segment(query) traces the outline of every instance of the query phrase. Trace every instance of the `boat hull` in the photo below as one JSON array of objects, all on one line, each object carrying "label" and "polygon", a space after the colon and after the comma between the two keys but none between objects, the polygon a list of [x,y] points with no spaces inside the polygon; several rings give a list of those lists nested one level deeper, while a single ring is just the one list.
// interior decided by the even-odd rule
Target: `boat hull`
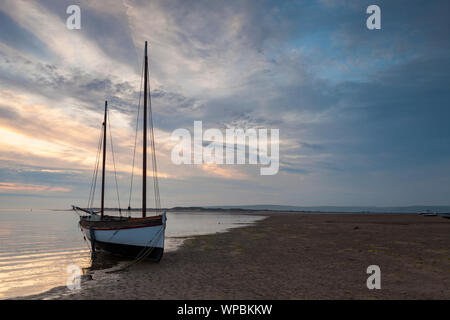
[{"label": "boat hull", "polygon": [[104,242],[96,241],[95,244],[96,250],[106,251],[108,253],[120,255],[125,257],[134,258],[140,256],[144,253],[149,252],[145,259],[153,261],[158,262],[162,259],[164,251],[164,247],[149,247],[129,245],[113,243]]},{"label": "boat hull", "polygon": [[166,218],[164,213],[159,220],[147,222],[139,219],[133,219],[130,221],[119,222],[113,220],[110,224],[104,221],[97,222],[91,222],[81,221],[80,224],[83,234],[91,243],[95,245],[95,250],[99,249],[107,252],[133,258],[139,258],[144,256],[148,259],[159,262],[163,256],[164,248]]}]

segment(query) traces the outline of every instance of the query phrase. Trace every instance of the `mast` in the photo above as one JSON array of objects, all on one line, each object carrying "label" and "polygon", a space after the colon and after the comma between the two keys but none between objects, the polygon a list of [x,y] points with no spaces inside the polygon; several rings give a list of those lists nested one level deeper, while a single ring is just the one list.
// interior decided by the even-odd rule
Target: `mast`
[{"label": "mast", "polygon": [[104,201],[105,181],[105,175],[106,155],[106,148],[107,140],[106,142],[107,115],[107,101],[105,101],[105,110],[103,126],[103,156],[102,177],[102,181],[101,202],[101,219],[103,219],[104,213]]},{"label": "mast", "polygon": [[143,191],[142,200],[142,217],[146,217],[146,196],[147,164],[147,98],[148,66],[147,45],[147,41],[145,41],[145,59],[144,82],[144,109],[143,116],[144,120],[143,129],[143,182],[142,186],[143,188],[142,193]]}]

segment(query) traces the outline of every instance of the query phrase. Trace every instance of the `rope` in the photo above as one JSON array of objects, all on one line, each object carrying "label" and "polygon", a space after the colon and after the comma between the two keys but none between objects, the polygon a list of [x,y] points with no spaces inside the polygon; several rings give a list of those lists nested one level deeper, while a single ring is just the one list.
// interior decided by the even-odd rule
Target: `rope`
[{"label": "rope", "polygon": [[135,139],[134,144],[133,158],[132,167],[131,181],[130,188],[128,209],[128,215],[131,216],[130,207],[131,209],[131,202],[133,183],[134,175],[135,159],[137,143],[138,130],[139,124],[139,120],[140,108],[142,92],[143,81],[144,65],[144,63],[142,67],[141,77],[140,88],[139,92],[140,92],[139,96],[138,111],[136,121]]},{"label": "rope", "polygon": [[100,136],[97,150],[96,161],[93,174],[91,181],[88,203],[87,208],[92,208],[95,194],[96,183],[98,174],[99,163],[100,161],[100,155],[102,147],[103,142],[102,138],[103,128],[100,133]]},{"label": "rope", "polygon": [[[117,197],[118,201],[119,213],[121,217],[121,209],[119,191],[118,186],[116,169],[115,160],[115,152],[114,152],[112,136],[110,124],[111,121],[110,121],[109,120],[108,124],[110,140],[112,156],[113,160],[114,173],[116,189]],[[109,111],[108,112],[109,114]],[[111,120],[111,117],[110,119]]]},{"label": "rope", "polygon": [[[91,253],[90,258],[90,264],[92,264],[93,260],[92,253],[92,249],[90,244],[88,244],[88,242],[84,233],[80,225],[79,227],[82,234],[83,234],[83,238],[84,242]],[[79,213],[78,208],[77,210],[74,206],[73,210],[75,214],[77,214],[78,217],[82,217],[81,216]]]},{"label": "rope", "polygon": [[81,226],[80,229],[83,235],[83,238],[84,242],[89,250],[91,254],[90,255],[90,263],[92,266],[93,260],[93,252],[95,249],[96,248],[92,248],[92,243],[88,243],[88,240],[87,240],[85,235],[81,229]]},{"label": "rope", "polygon": [[[90,205],[93,191],[94,179],[96,179],[97,166],[99,154],[99,149],[101,141],[99,138],[99,141],[97,145],[96,159],[95,160],[94,168],[91,180],[89,195],[87,206],[88,208]],[[100,136],[101,138],[101,134],[100,132]]]},{"label": "rope", "polygon": [[165,230],[165,225],[164,223],[164,228],[161,228],[156,236],[148,241],[145,246],[145,248],[141,250],[141,252],[137,255],[135,259],[128,264],[121,268],[116,270],[107,271],[104,273],[113,273],[125,270],[133,265],[138,263],[142,261],[149,256],[155,247],[154,246],[150,246],[152,241],[153,242],[156,238],[158,240],[160,239],[162,235],[162,231]]},{"label": "rope", "polygon": [[[155,209],[157,214],[159,212],[161,207],[160,202],[159,184],[157,171],[156,152],[154,134],[154,130],[152,113],[152,109],[150,89],[150,81],[148,81],[148,85],[149,107],[149,117],[151,144],[152,158],[153,180],[154,189],[155,203]],[[149,70],[147,70],[148,72],[148,79],[149,77]]]}]

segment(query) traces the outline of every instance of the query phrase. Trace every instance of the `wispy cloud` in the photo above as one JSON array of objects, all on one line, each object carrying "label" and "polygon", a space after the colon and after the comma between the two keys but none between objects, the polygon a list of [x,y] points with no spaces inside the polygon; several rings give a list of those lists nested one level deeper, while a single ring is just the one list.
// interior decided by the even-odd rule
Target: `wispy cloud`
[{"label": "wispy cloud", "polygon": [[0,192],[17,191],[24,192],[22,191],[41,192],[70,192],[71,190],[70,188],[58,187],[39,185],[14,183],[0,182]]},{"label": "wispy cloud", "polygon": [[[379,1],[384,13],[381,32],[370,32],[365,27],[365,2],[324,0],[316,1],[187,1],[167,0],[79,1],[82,11],[82,30],[67,30],[65,8],[72,2],[55,0],[27,1],[5,0],[0,3],[0,179],[2,192],[64,194],[63,190],[71,190],[67,202],[85,197],[96,157],[104,100],[109,100],[116,164],[121,191],[127,195],[130,179],[144,40],[150,43],[150,80],[162,193],[168,205],[266,202],[295,204],[388,205],[433,201],[444,204],[447,200],[450,158],[448,124],[450,96],[448,90],[450,61],[447,53],[450,46],[446,32],[450,25],[443,13],[450,5],[445,1]],[[280,173],[270,179],[260,176],[258,168],[250,166],[175,166],[170,159],[172,144],[170,133],[177,128],[192,129],[194,120],[202,120],[205,128],[280,128]],[[141,155],[138,141],[135,175],[140,175]],[[112,159],[108,153],[108,171],[111,175]],[[410,187],[412,181],[422,181],[414,188]],[[225,193],[228,201],[220,201]]]}]

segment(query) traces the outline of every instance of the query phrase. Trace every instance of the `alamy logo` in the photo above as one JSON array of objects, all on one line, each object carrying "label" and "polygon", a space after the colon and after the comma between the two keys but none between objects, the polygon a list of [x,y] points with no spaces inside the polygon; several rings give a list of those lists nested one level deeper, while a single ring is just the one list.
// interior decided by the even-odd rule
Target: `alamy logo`
[{"label": "alamy logo", "polygon": [[75,265],[69,265],[66,270],[69,275],[67,278],[66,285],[69,290],[79,290],[81,287],[81,269],[79,266]]},{"label": "alamy logo", "polygon": [[231,128],[225,129],[225,136],[221,130],[212,128],[203,131],[202,121],[194,121],[194,136],[193,140],[190,132],[186,129],[176,129],[172,134],[171,139],[178,142],[172,150],[171,157],[173,163],[177,165],[184,164],[259,164],[264,166],[260,168],[260,175],[274,175],[278,173],[279,165],[279,129],[249,129]]},{"label": "alamy logo", "polygon": [[367,274],[371,274],[368,278],[366,284],[368,289],[372,290],[375,289],[381,289],[381,271],[379,266],[377,265],[370,265],[367,269]]},{"label": "alamy logo", "polygon": [[367,8],[366,13],[368,14],[372,14],[367,18],[366,23],[366,25],[369,30],[372,30],[377,29],[377,30],[381,29],[381,10],[379,6],[377,5],[371,5]]},{"label": "alamy logo", "polygon": [[71,5],[67,7],[66,12],[66,13],[71,15],[66,19],[66,25],[67,29],[72,30],[77,29],[81,29],[81,11],[79,6],[77,5]]}]

